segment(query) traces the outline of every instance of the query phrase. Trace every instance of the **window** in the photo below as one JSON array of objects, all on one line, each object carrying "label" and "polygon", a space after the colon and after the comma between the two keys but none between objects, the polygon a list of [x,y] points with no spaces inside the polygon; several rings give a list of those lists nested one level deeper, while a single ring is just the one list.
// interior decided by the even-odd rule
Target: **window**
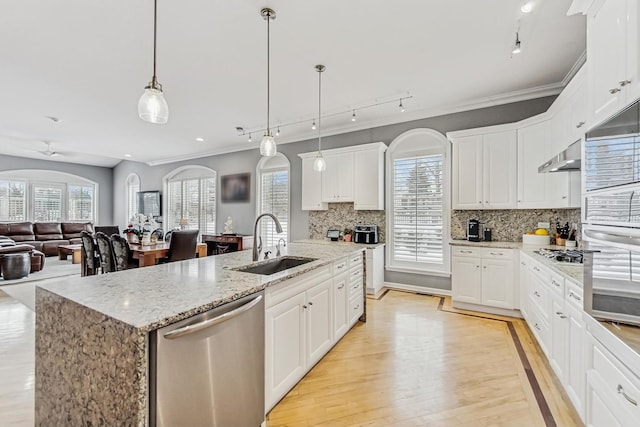
[{"label": "window", "polygon": [[280,153],[273,157],[264,157],[259,163],[257,168],[258,208],[257,214],[266,213],[270,213],[276,216],[281,224],[283,232],[279,235],[276,231],[275,223],[270,220],[261,220],[259,232],[263,242],[263,246],[275,246],[281,237],[288,242],[289,214],[289,161],[285,156]]},{"label": "window", "polygon": [[33,220],[41,222],[61,221],[63,217],[63,199],[64,187],[56,185],[46,185],[34,184],[32,192],[33,194]]},{"label": "window", "polygon": [[94,187],[91,185],[68,185],[68,214],[67,219],[70,221],[89,221],[93,220],[94,216],[93,210],[95,205],[94,194]]},{"label": "window", "polygon": [[186,220],[185,229],[197,229],[206,234],[214,234],[216,229],[216,173],[208,168],[198,167],[188,167],[180,170],[167,179],[167,220],[166,225],[167,231],[180,225],[181,218]]},{"label": "window", "polygon": [[0,180],[0,221],[10,222],[25,221],[27,217],[26,192],[26,182],[24,181]]},{"label": "window", "polygon": [[140,190],[140,180],[137,174],[130,174],[127,178],[126,184],[127,200],[127,220],[131,219],[138,211],[138,196],[137,194]]},{"label": "window", "polygon": [[438,132],[423,129],[407,132],[396,139],[389,149],[388,172],[388,199],[390,210],[387,215],[388,227],[388,240],[387,263],[388,269],[447,274],[450,270],[447,240],[449,232],[449,202],[448,198],[449,184],[449,168],[446,160],[449,149],[449,142]]}]

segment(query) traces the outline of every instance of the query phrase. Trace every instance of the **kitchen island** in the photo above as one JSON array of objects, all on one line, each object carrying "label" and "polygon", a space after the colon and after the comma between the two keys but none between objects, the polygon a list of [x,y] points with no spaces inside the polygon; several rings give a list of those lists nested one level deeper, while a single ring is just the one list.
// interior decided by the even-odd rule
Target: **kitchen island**
[{"label": "kitchen island", "polygon": [[268,276],[232,270],[252,263],[250,251],[239,252],[96,276],[79,278],[41,285],[36,290],[36,425],[147,425],[149,408],[149,368],[148,361],[150,332],[320,268],[331,264],[338,259],[363,252],[364,246],[329,246],[298,243],[290,243],[282,255],[313,258],[317,260]]}]

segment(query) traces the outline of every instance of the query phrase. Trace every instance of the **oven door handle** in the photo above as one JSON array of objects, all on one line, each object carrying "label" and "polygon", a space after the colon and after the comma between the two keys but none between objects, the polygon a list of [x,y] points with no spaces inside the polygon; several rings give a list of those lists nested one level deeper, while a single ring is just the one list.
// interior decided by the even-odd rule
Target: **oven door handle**
[{"label": "oven door handle", "polygon": [[637,237],[609,232],[605,232],[590,230],[583,230],[584,235],[589,239],[611,243],[621,244],[633,246],[640,247],[640,237]]}]

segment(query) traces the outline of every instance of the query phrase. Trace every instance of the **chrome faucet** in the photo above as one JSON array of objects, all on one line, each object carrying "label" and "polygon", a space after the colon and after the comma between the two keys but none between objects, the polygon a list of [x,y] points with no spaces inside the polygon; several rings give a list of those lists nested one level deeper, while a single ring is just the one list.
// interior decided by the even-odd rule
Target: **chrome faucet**
[{"label": "chrome faucet", "polygon": [[284,238],[279,238],[279,239],[276,246],[277,251],[276,256],[277,257],[281,256],[280,246],[280,242],[281,242],[283,243],[283,247],[286,247],[286,242]]},{"label": "chrome faucet", "polygon": [[262,241],[261,236],[257,236],[257,227],[259,222],[262,217],[266,216],[270,217],[274,220],[276,227],[276,233],[282,233],[282,227],[277,217],[270,213],[264,213],[259,215],[256,219],[254,226],[254,240],[257,237],[257,245],[255,241],[253,247],[253,252],[252,257],[253,261],[258,261],[259,255],[262,249]]}]

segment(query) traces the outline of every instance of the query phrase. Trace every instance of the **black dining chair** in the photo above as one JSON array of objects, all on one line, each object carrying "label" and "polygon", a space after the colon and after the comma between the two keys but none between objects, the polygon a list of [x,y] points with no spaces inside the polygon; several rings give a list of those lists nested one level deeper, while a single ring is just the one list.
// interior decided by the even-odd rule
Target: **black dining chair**
[{"label": "black dining chair", "polygon": [[171,235],[169,249],[167,257],[161,261],[163,262],[171,262],[191,259],[196,257],[196,249],[199,230],[174,230]]},{"label": "black dining chair", "polygon": [[113,250],[110,238],[104,233],[98,230],[95,234],[98,251],[100,259],[100,262],[102,273],[108,273],[116,271],[115,266],[115,262],[113,254]]},{"label": "black dining chair", "polygon": [[86,231],[82,230],[80,234],[82,244],[84,259],[82,269],[82,276],[93,275],[98,274],[98,269],[100,265],[100,259],[96,249],[96,246],[92,235]]},{"label": "black dining chair", "polygon": [[97,232],[95,233],[100,232],[104,233],[107,237],[111,236],[113,234],[120,234],[119,226],[115,225],[108,225],[106,226],[94,226],[94,231]]},{"label": "black dining chair", "polygon": [[112,234],[110,238],[112,246],[114,259],[114,265],[115,271],[120,271],[132,268],[138,268],[138,263],[132,257],[128,242],[125,238],[118,234]]}]

